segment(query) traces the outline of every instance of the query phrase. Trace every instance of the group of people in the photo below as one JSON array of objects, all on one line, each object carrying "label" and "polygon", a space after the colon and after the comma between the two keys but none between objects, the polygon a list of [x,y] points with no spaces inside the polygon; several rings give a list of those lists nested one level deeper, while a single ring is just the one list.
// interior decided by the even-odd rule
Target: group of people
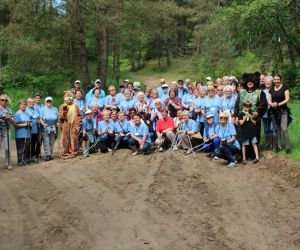
[{"label": "group of people", "polygon": [[287,154],[291,153],[288,131],[291,114],[287,105],[290,99],[290,91],[283,83],[280,75],[268,76],[257,72],[249,74],[245,73],[240,83],[236,77],[224,77],[212,81],[211,77],[207,77],[205,83],[200,81],[193,83],[190,79],[174,81],[168,85],[164,79],[160,79],[160,86],[152,89],[148,87],[142,92],[140,83],[126,80],[119,86],[119,92],[114,85],[108,86],[108,94],[103,90],[101,80],[97,79],[94,87],[85,94],[79,80],[75,80],[74,87],[64,93],[64,101],[58,109],[52,105],[52,97],[46,97],[43,105],[41,94],[19,101],[19,109],[14,115],[9,107],[10,99],[5,93],[0,96],[0,133],[1,147],[4,151],[8,169],[12,169],[10,161],[10,125],[15,126],[15,138],[17,151],[18,165],[24,166],[41,158],[41,145],[44,149],[44,159],[48,161],[53,159],[53,151],[54,143],[60,130],[61,136],[59,151],[61,159],[67,159],[75,157],[82,152],[84,158],[92,153],[99,152],[105,153],[122,148],[129,148],[133,150],[132,155],[136,155],[141,153],[148,154],[152,146],[156,148],[155,153],[167,150],[175,151],[183,149],[187,155],[199,151],[204,151],[213,159],[225,159],[231,169],[237,165],[237,158],[240,154],[243,165],[252,160],[255,165],[259,160],[259,148],[262,123],[263,125],[265,141],[265,149],[272,149],[279,151],[283,149],[281,142],[283,136],[285,149]]}]

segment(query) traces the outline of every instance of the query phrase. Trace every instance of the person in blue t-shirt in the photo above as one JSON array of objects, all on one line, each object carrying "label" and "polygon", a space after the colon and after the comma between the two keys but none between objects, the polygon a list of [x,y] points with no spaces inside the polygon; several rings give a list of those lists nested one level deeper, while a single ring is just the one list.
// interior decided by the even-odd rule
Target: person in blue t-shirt
[{"label": "person in blue t-shirt", "polygon": [[39,111],[34,106],[34,99],[32,98],[28,98],[27,101],[27,105],[26,112],[29,116],[31,120],[32,127],[31,128],[31,139],[30,152],[31,154],[29,158],[32,162],[36,162],[39,157],[40,153],[41,144],[39,138],[39,122],[38,124],[39,118]]},{"label": "person in blue t-shirt", "polygon": [[84,114],[86,110],[86,103],[84,99],[83,100],[82,91],[83,90],[79,89],[75,91],[75,94],[74,103],[79,106],[81,116],[83,117],[81,118],[84,118]]},{"label": "person in blue t-shirt", "polygon": [[215,159],[222,158],[228,161],[228,165],[226,165],[230,168],[233,168],[237,166],[237,162],[235,156],[236,154],[240,153],[240,145],[236,137],[237,135],[236,130],[234,126],[231,122],[228,121],[228,114],[224,112],[220,113],[220,121],[219,126],[218,135],[220,139],[220,148],[214,153],[216,154]]},{"label": "person in blue t-shirt", "polygon": [[97,104],[99,109],[103,110],[105,103],[105,98],[102,98],[100,94],[100,89],[94,89],[93,94],[93,96],[92,97],[88,99],[87,104],[88,108],[91,109],[93,104]]},{"label": "person in blue t-shirt", "polygon": [[120,92],[119,93],[118,92],[116,96],[120,104],[125,98],[124,96],[126,89],[125,84],[120,84],[119,87]]},{"label": "person in blue t-shirt", "polygon": [[202,108],[202,113],[206,118],[207,113],[213,114],[214,116],[214,122],[219,122],[219,121],[220,101],[218,100],[220,99],[215,96],[215,88],[211,86],[210,88],[209,86],[207,90],[208,94],[204,100],[204,104]]},{"label": "person in blue t-shirt", "polygon": [[[128,146],[128,141],[130,137],[130,125],[129,121],[126,120],[126,117],[124,112],[120,111],[118,114],[118,118],[116,122],[115,123],[114,129],[115,139],[115,148],[117,144],[118,149],[119,148],[127,148]],[[115,149],[117,149],[116,147]]]},{"label": "person in blue t-shirt", "polygon": [[98,136],[102,137],[101,138],[99,142],[99,147],[101,152],[104,153],[111,151],[114,138],[114,133],[113,135],[114,129],[114,123],[110,118],[110,111],[106,110],[103,113],[103,120],[98,123],[98,127],[97,128],[98,132]]},{"label": "person in blue t-shirt", "polygon": [[111,85],[111,87],[110,85],[108,89],[109,91],[109,95],[105,97],[105,109],[111,110],[118,109],[118,105],[120,104],[120,100],[117,98],[116,94],[116,90],[115,86]]},{"label": "person in blue t-shirt", "polygon": [[52,106],[53,104],[53,100],[51,96],[45,98],[45,101],[46,105],[41,109],[40,116],[40,121],[42,133],[43,143],[45,156],[45,160],[48,161],[53,159],[52,156],[55,140],[57,137],[57,132],[59,115],[58,110],[57,108]]},{"label": "person in blue t-shirt", "polygon": [[207,153],[211,153],[207,156],[211,157],[214,157],[214,151],[219,149],[220,145],[220,139],[218,136],[219,125],[215,123],[214,122],[214,118],[213,114],[209,114],[206,116],[206,120],[207,122],[204,129],[204,134],[203,136],[205,144],[203,146],[203,151]]},{"label": "person in blue t-shirt", "polygon": [[135,151],[131,155],[136,155],[142,152],[140,151],[143,151],[145,155],[146,154],[148,153],[151,145],[151,141],[148,126],[144,123],[141,122],[141,118],[140,115],[136,114],[133,117],[134,123],[130,128],[130,133],[131,137],[128,142],[129,143],[129,147]]},{"label": "person in blue t-shirt", "polygon": [[31,133],[30,132],[32,124],[31,125],[31,120],[30,116],[26,113],[26,108],[27,104],[26,100],[22,99],[19,102],[19,109],[15,114],[13,119],[13,123],[15,128],[15,137],[17,152],[18,164],[19,166],[23,166],[27,164],[29,164],[29,160],[28,156],[29,154],[30,140]]},{"label": "person in blue t-shirt", "polygon": [[105,98],[105,94],[104,90],[101,89],[102,83],[100,79],[97,79],[95,82],[95,87],[89,90],[90,91],[86,94],[85,99],[85,100],[88,104],[90,100],[93,96],[94,98],[94,91],[95,89],[99,89],[100,93],[100,98]]},{"label": "person in blue t-shirt", "polygon": [[96,123],[96,121],[93,117],[92,119],[93,112],[91,110],[87,110],[85,113],[85,117],[82,121],[82,134],[83,132],[82,141],[83,142],[82,145],[83,152],[88,158],[89,156],[90,151],[90,147],[95,141]]}]

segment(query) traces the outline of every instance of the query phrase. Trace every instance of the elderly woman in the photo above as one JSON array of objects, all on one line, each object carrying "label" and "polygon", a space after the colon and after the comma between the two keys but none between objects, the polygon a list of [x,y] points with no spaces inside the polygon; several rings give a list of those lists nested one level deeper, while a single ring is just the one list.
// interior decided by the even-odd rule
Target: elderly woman
[{"label": "elderly woman", "polygon": [[165,106],[169,113],[170,117],[174,118],[175,117],[177,116],[177,111],[182,109],[181,100],[180,98],[176,96],[176,91],[175,91],[171,89],[169,93],[169,97],[165,102]]},{"label": "elderly woman", "polygon": [[11,158],[10,153],[10,124],[13,120],[12,119],[12,112],[10,108],[9,107],[10,103],[10,99],[6,94],[2,94],[1,96],[0,94],[0,149],[4,151],[5,156],[5,160],[7,167],[7,169],[11,170],[12,168],[11,164],[10,163]]},{"label": "elderly woman", "polygon": [[207,113],[215,115],[214,116],[214,121],[217,122],[219,121],[220,102],[219,97],[218,99],[215,95],[215,88],[213,87],[208,87],[207,91],[208,93],[208,94],[205,99],[204,102],[202,109],[202,113],[206,118]]},{"label": "elderly woman", "polygon": [[184,96],[182,98],[182,107],[187,110],[192,111],[194,107],[193,108],[194,94],[194,88],[193,83],[192,85],[191,83],[187,85],[188,93],[184,94]]},{"label": "elderly woman", "polygon": [[97,104],[98,108],[102,110],[104,108],[104,104],[105,100],[104,98],[101,98],[100,93],[101,95],[100,89],[96,88],[93,92],[93,96],[90,97],[90,99],[88,99],[87,104],[88,108],[91,109],[93,104]]},{"label": "elderly woman", "polygon": [[124,94],[124,99],[119,105],[119,109],[124,112],[125,112],[128,117],[129,113],[129,109],[133,108],[135,105],[135,104],[134,100],[131,99],[131,95],[129,91],[127,89]]},{"label": "elderly woman", "polygon": [[155,105],[154,100],[158,99],[158,93],[156,89],[153,89],[151,92],[151,98],[148,103],[148,105],[150,109],[151,110],[155,109]]},{"label": "elderly woman", "polygon": [[177,116],[173,118],[175,126],[175,128],[176,130],[183,121],[183,114],[182,116],[183,111],[182,110],[178,110],[177,112]]},{"label": "elderly woman", "polygon": [[31,126],[32,126],[30,117],[26,112],[26,108],[27,104],[26,100],[22,99],[19,102],[19,110],[15,113],[14,117],[15,137],[17,151],[18,165],[21,166],[25,166],[25,165],[30,163],[28,158],[30,145],[30,141],[31,133],[30,135]]},{"label": "elderly woman", "polygon": [[145,100],[147,103],[147,105],[150,100],[151,98],[151,88],[150,87],[146,87],[145,92]]},{"label": "elderly woman", "polygon": [[129,121],[126,120],[126,117],[124,112],[120,111],[118,114],[118,119],[116,123],[115,124],[114,128],[115,140],[115,144],[119,142],[119,146],[117,147],[128,147],[128,141],[130,137],[130,125]]},{"label": "elderly woman", "polygon": [[52,97],[46,97],[45,102],[46,105],[41,109],[40,115],[39,120],[40,118],[40,123],[42,127],[42,133],[44,150],[45,156],[45,160],[48,161],[53,159],[52,156],[55,140],[57,137],[57,130],[59,123],[58,124],[59,115],[57,107],[53,107],[53,102]]},{"label": "elderly woman", "polygon": [[190,119],[190,113],[186,110],[184,111],[183,112],[183,120],[181,128],[178,132],[180,134],[181,134],[182,145],[183,149],[187,149],[186,154],[188,154],[192,153],[193,149],[191,147],[198,145],[203,142],[202,137],[198,131],[197,123],[194,120]]},{"label": "elderly woman", "polygon": [[140,115],[136,114],[134,114],[133,119],[134,123],[130,128],[130,133],[131,137],[129,140],[129,147],[135,151],[131,155],[136,155],[142,152],[143,150],[144,154],[148,154],[151,145],[151,141],[148,126],[144,123],[142,123]]},{"label": "elderly woman", "polygon": [[110,151],[112,147],[112,143],[114,138],[114,133],[113,135],[114,129],[114,123],[110,118],[110,111],[106,110],[103,113],[103,120],[98,123],[98,134],[101,138],[99,142],[99,146],[100,150],[102,153],[106,153]]},{"label": "elderly woman", "polygon": [[109,90],[109,95],[105,97],[105,108],[109,110],[118,109],[118,105],[120,104],[120,100],[117,98],[116,94],[116,90],[115,86],[111,85],[110,87],[109,85],[108,92]]},{"label": "elderly woman", "polygon": [[144,97],[145,97],[144,93],[141,91],[140,91],[136,94],[137,98],[137,102],[135,104],[135,109],[136,109],[138,114],[142,114],[143,115],[148,113],[149,112],[149,108],[147,102],[146,102]]},{"label": "elderly woman", "polygon": [[282,78],[280,74],[274,74],[274,86],[270,89],[269,94],[269,103],[271,111],[274,128],[276,132],[276,150],[279,151],[281,150],[281,137],[283,136],[285,144],[286,150],[286,154],[291,154],[291,150],[289,140],[288,128],[289,120],[290,110],[287,105],[290,100],[290,92],[289,88],[282,83]]},{"label": "elderly woman", "polygon": [[82,91],[81,89],[77,89],[76,91],[75,89],[75,94],[74,103],[79,106],[80,110],[80,111],[82,118],[84,118],[84,114],[86,110],[86,104],[83,98]]},{"label": "elderly woman", "polygon": [[229,85],[225,85],[223,91],[224,91],[224,95],[223,96],[220,100],[221,104],[220,102],[222,112],[228,113],[229,117],[229,119],[234,112],[235,104],[236,100],[236,96],[233,93],[233,87]]},{"label": "elderly woman", "polygon": [[[269,110],[263,115],[262,119],[264,131],[265,145],[265,149],[267,150],[271,148],[274,142],[274,131],[271,116]],[[270,94],[269,93],[273,83],[273,77],[271,76],[266,76],[264,79],[265,85],[264,83],[265,87],[263,90],[266,96],[267,100],[269,100],[270,96]],[[268,110],[270,108],[270,104],[269,106]]]},{"label": "elderly woman", "polygon": [[161,113],[162,117],[163,118],[159,119],[156,125],[156,130],[157,138],[155,142],[155,144],[159,146],[159,151],[162,152],[163,150],[163,148],[167,148],[168,144],[172,144],[173,141],[175,137],[175,132],[174,134],[175,127],[174,120],[170,117],[168,116],[168,112],[166,109],[162,109]]},{"label": "elderly woman", "polygon": [[40,153],[41,144],[39,138],[39,126],[38,122],[39,118],[39,112],[34,106],[34,99],[32,98],[28,98],[27,101],[27,105],[26,112],[29,116],[31,120],[32,127],[31,128],[31,137],[30,154],[29,159],[34,162],[36,162],[39,157]]},{"label": "elderly woman", "polygon": [[153,124],[153,130],[155,130],[157,121],[161,118],[162,118],[161,112],[163,108],[162,102],[161,99],[157,99],[154,101],[155,105],[155,110],[154,108],[151,112],[151,116],[150,119]]},{"label": "elderly woman", "polygon": [[218,134],[217,134],[220,139],[220,145],[219,150],[216,151],[215,154],[216,155],[214,159],[217,159],[222,158],[226,160],[227,160],[229,168],[233,168],[237,166],[237,159],[236,161],[235,155],[239,153],[240,151],[240,145],[236,138],[237,133],[235,128],[233,124],[228,121],[228,117],[229,118],[227,113],[221,112],[220,115],[220,121],[219,125]]}]

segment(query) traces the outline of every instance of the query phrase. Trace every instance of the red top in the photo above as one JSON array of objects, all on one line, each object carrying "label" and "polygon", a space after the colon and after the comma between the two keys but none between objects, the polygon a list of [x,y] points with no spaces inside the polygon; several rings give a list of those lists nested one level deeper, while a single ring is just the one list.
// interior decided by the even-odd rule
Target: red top
[{"label": "red top", "polygon": [[170,117],[168,117],[168,119],[166,121],[162,119],[159,119],[156,126],[156,131],[160,133],[164,130],[167,129],[172,128],[174,131],[175,127],[174,120]]}]

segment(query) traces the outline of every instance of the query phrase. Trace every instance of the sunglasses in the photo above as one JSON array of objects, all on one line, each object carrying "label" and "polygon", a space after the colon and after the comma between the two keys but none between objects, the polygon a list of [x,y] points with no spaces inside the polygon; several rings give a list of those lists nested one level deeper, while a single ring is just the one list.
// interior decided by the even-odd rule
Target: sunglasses
[{"label": "sunglasses", "polygon": [[159,83],[164,84],[166,82],[161,82]]},{"label": "sunglasses", "polygon": [[227,119],[227,117],[220,117],[220,121],[222,119]]},{"label": "sunglasses", "polygon": [[0,99],[0,101],[8,102],[8,100],[6,99]]},{"label": "sunglasses", "polygon": [[49,102],[53,102],[50,100],[45,101],[48,103]]}]

